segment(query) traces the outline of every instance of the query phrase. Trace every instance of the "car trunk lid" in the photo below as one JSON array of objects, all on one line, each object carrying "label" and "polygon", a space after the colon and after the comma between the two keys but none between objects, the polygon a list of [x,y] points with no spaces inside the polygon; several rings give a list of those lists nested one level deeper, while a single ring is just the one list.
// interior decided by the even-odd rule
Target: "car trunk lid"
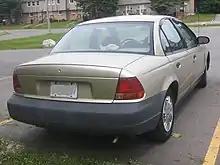
[{"label": "car trunk lid", "polygon": [[114,68],[123,68],[127,65],[142,57],[143,55],[138,54],[118,53],[108,53],[104,52],[102,53],[98,52],[95,52],[91,53],[59,53],[47,56],[43,58],[37,59],[37,60],[22,64],[23,65],[61,65],[59,64],[66,65],[77,65],[100,66]]},{"label": "car trunk lid", "polygon": [[[117,86],[118,80],[120,73],[123,68],[141,57],[140,55],[112,54],[102,55],[99,53],[88,53],[80,54],[67,53],[61,54],[52,55],[30,62],[21,65],[17,68],[15,73],[17,74],[21,85],[22,93],[27,97],[31,97],[45,99],[84,102],[102,102],[111,103],[114,99]],[[56,96],[53,94],[57,94]]]}]

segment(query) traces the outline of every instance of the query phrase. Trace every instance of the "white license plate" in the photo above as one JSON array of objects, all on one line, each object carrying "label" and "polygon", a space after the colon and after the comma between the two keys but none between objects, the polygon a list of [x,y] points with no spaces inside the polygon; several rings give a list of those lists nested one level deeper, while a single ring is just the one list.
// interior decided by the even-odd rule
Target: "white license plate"
[{"label": "white license plate", "polygon": [[77,85],[76,83],[56,82],[52,82],[50,88],[50,96],[52,97],[65,98],[69,98],[76,99],[77,97]]}]

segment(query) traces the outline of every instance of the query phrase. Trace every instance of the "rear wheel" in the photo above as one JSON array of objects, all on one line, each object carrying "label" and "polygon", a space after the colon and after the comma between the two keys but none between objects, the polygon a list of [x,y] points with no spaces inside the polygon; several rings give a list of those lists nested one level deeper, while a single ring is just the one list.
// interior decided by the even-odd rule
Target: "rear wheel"
[{"label": "rear wheel", "polygon": [[150,140],[158,142],[165,142],[171,137],[173,129],[174,121],[174,107],[175,107],[174,103],[174,99],[173,94],[171,90],[168,90],[168,91],[165,97],[162,108],[160,119],[156,128],[156,129],[150,132],[149,132],[148,136]]}]

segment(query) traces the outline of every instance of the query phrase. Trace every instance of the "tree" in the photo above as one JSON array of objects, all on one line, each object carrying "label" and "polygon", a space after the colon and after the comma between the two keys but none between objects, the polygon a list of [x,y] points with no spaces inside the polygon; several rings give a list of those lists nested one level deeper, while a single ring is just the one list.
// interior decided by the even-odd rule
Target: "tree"
[{"label": "tree", "polygon": [[111,16],[115,15],[116,11],[118,8],[118,0],[76,0],[77,4],[80,8],[82,8],[83,13],[87,13],[90,17],[90,19],[99,18],[104,17]]},{"label": "tree", "polygon": [[170,9],[174,8],[175,6],[183,4],[184,1],[182,0],[151,0],[151,8],[159,14],[165,14],[169,13]]},{"label": "tree", "polygon": [[197,0],[198,6],[197,4],[198,8],[199,13],[220,13],[220,0]]},{"label": "tree", "polygon": [[9,22],[12,22],[12,18],[13,16],[17,17],[19,15],[18,12],[19,14],[21,10],[20,9],[20,0],[0,0],[0,14],[6,17],[11,21]]}]

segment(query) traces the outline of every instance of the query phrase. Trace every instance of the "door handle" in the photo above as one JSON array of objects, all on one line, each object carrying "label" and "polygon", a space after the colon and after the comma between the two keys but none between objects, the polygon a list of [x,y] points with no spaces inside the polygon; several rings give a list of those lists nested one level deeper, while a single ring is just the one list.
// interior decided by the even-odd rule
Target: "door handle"
[{"label": "door handle", "polygon": [[196,57],[196,55],[194,55],[193,58],[193,63],[195,63]]},{"label": "door handle", "polygon": [[181,68],[181,64],[179,62],[176,64],[176,68],[179,68],[177,69]]}]

